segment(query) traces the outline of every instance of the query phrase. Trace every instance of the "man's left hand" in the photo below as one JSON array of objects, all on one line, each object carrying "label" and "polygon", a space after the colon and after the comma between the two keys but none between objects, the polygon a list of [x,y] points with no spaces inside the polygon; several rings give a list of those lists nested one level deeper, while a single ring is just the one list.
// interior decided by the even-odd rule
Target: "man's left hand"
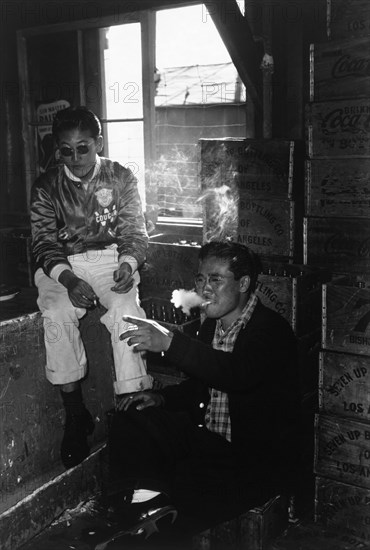
[{"label": "man's left hand", "polygon": [[134,283],[134,279],[132,276],[132,269],[129,263],[123,262],[117,270],[113,274],[113,278],[116,284],[110,289],[113,291],[119,293],[126,293],[130,291],[133,287]]},{"label": "man's left hand", "polygon": [[122,319],[127,322],[136,326],[137,328],[127,330],[119,336],[120,340],[127,339],[127,344],[130,346],[135,346],[135,351],[147,351],[158,352],[167,351],[172,341],[173,333],[165,328],[155,321],[131,316],[124,315]]}]

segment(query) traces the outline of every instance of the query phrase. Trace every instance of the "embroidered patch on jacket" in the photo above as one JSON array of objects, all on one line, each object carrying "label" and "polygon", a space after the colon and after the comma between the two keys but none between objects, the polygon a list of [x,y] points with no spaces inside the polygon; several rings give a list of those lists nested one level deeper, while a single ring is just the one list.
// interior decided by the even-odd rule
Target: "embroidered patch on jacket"
[{"label": "embroidered patch on jacket", "polygon": [[113,194],[112,189],[103,188],[98,191],[95,194],[97,198],[99,204],[104,208],[108,206],[112,201],[113,197]]},{"label": "embroidered patch on jacket", "polygon": [[107,209],[109,208],[104,208],[103,213],[100,213],[95,211],[96,221],[99,225],[99,222],[103,227],[106,225],[107,221],[112,222],[115,218],[117,215],[117,209],[115,204],[114,203],[111,210]]}]

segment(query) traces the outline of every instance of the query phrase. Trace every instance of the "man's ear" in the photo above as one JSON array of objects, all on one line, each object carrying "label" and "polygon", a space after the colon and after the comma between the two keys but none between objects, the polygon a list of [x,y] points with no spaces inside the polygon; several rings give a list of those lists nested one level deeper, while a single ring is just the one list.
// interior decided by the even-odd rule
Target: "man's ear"
[{"label": "man's ear", "polygon": [[97,152],[100,153],[102,151],[104,143],[103,136],[101,135],[97,137]]},{"label": "man's ear", "polygon": [[250,286],[250,277],[247,275],[243,276],[242,276],[239,282],[240,284],[240,292],[244,293],[247,292]]}]

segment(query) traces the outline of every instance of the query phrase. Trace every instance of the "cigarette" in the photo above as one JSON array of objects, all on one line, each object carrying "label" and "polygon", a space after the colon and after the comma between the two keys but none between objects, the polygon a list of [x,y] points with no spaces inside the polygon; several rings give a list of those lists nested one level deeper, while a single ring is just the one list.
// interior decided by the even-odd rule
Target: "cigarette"
[{"label": "cigarette", "polygon": [[212,301],[206,301],[202,303],[201,302],[201,307],[203,308],[212,303]]}]

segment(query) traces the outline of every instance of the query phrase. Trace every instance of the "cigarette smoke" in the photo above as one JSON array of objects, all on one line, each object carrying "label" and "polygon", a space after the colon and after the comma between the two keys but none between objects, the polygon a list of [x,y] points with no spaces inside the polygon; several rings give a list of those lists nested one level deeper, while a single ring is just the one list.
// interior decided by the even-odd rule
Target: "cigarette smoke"
[{"label": "cigarette smoke", "polygon": [[235,239],[237,234],[238,208],[238,200],[236,191],[229,185],[224,184],[215,188],[211,186],[205,191],[200,199],[204,202],[205,218],[205,241]]},{"label": "cigarette smoke", "polygon": [[197,307],[204,303],[204,299],[195,292],[193,291],[188,291],[183,289],[173,290],[171,301],[175,306],[177,308],[181,307],[183,311],[186,315],[190,315],[190,309]]}]

